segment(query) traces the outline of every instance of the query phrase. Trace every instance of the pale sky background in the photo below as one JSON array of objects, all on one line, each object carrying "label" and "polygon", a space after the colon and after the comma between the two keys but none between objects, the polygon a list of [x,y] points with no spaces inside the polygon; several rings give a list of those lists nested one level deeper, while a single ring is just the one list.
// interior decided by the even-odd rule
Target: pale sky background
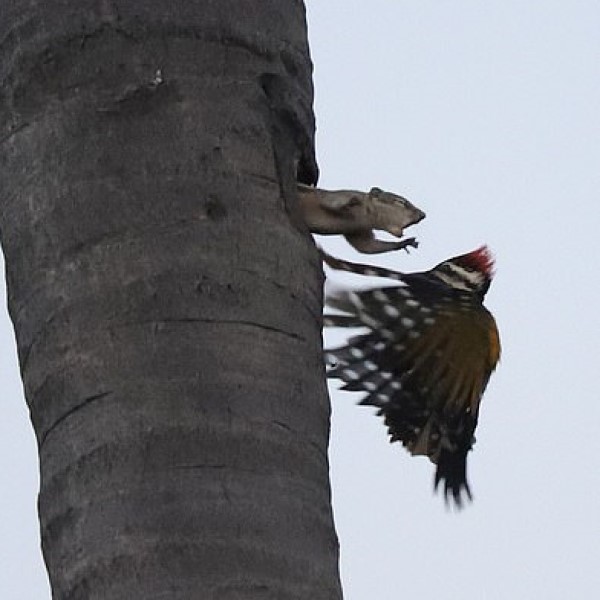
[{"label": "pale sky background", "polygon": [[[370,408],[356,407],[357,394],[333,392],[331,463],[335,516],[341,547],[341,568],[346,600],[394,600],[398,598],[498,600],[560,600],[598,597],[600,586],[600,404],[598,385],[600,350],[599,282],[600,234],[600,6],[597,0],[496,0],[311,0],[307,1],[315,75],[321,187],[368,189],[374,185],[405,195],[427,212],[428,218],[413,230],[422,244],[416,253],[366,259],[409,271],[426,269],[444,259],[488,243],[497,256],[497,275],[485,302],[499,320],[504,356],[484,399],[475,449],[469,456],[470,478],[476,501],[459,513],[446,510],[441,496],[432,494],[433,467],[423,458],[410,458],[398,444],[390,445],[383,425]],[[0,598],[10,600],[47,600],[50,594],[40,553],[36,508],[38,480],[35,442],[22,394],[11,327],[4,307],[0,315]],[[336,255],[363,261],[345,242],[327,238],[324,244]],[[365,285],[365,280],[335,276],[336,283]]]}]

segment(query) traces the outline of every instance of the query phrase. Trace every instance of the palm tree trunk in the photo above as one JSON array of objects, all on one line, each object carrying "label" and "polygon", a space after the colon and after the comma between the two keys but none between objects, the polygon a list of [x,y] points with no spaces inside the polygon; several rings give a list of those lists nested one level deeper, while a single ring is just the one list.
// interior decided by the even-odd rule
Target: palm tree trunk
[{"label": "palm tree trunk", "polygon": [[34,2],[19,0],[0,4],[0,229],[6,260],[9,308],[15,329],[25,393],[39,445],[41,480],[39,503],[43,550],[55,599],[213,598],[340,599],[336,541],[332,520],[327,457],[329,407],[322,366],[320,328],[322,276],[319,259],[294,210],[296,177],[308,184],[317,179],[313,150],[312,82],[303,3],[297,0],[116,1]]}]

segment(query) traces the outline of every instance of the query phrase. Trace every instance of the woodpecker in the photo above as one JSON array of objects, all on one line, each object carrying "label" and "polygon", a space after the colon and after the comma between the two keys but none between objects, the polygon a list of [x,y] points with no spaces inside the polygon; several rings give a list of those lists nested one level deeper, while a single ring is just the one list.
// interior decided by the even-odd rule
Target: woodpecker
[{"label": "woodpecker", "polygon": [[343,314],[325,314],[323,325],[367,329],[366,333],[349,338],[346,345],[326,351],[325,358],[331,367],[326,376],[344,381],[342,390],[366,392],[360,404],[374,406],[384,419],[392,442],[400,441],[411,454],[427,456],[436,466],[434,489],[442,482],[446,503],[451,497],[458,508],[462,506],[464,496],[473,500],[466,474],[467,455],[473,445],[481,398],[500,357],[500,339],[494,316],[482,305],[493,276],[494,260],[486,245],[471,252],[445,260],[429,271],[406,273],[340,260],[321,251],[323,261],[332,268],[369,276],[376,276],[399,281],[401,285],[338,293],[327,298],[327,304]]}]

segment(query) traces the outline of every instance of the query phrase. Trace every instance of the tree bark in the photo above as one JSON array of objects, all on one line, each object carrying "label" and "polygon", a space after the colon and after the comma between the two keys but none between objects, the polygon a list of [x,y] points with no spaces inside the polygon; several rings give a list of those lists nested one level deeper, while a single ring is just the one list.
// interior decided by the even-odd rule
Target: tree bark
[{"label": "tree bark", "polygon": [[16,0],[0,4],[0,230],[5,255],[10,314],[14,324],[24,388],[39,446],[41,477],[39,504],[43,550],[55,599],[203,598],[341,599],[328,476],[329,406],[325,384],[320,335],[322,273],[318,256],[294,209],[296,181],[316,182],[311,72],[303,2],[298,0],[112,1]]}]

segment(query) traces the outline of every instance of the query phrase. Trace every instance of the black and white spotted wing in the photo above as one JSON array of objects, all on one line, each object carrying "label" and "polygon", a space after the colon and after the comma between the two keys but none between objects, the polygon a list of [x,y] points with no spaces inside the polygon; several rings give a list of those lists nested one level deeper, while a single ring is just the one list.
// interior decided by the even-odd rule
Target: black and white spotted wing
[{"label": "black and white spotted wing", "polygon": [[441,300],[436,292],[422,285],[412,286],[408,285],[339,294],[329,299],[328,304],[344,314],[325,316],[325,325],[347,327],[367,326],[368,333],[351,338],[346,345],[326,351],[326,360],[332,367],[327,376],[344,381],[343,390],[365,392],[361,405],[377,406],[379,415],[384,417],[392,441],[398,440],[414,455],[425,455],[438,465],[435,481],[436,486],[443,480],[446,495],[451,494],[460,506],[462,490],[470,498],[471,494],[466,478],[466,456],[472,445],[481,395],[487,381],[481,381],[477,374],[486,372],[488,356],[476,350],[490,346],[477,338],[489,335],[485,323],[481,327],[471,318],[469,305]]}]

